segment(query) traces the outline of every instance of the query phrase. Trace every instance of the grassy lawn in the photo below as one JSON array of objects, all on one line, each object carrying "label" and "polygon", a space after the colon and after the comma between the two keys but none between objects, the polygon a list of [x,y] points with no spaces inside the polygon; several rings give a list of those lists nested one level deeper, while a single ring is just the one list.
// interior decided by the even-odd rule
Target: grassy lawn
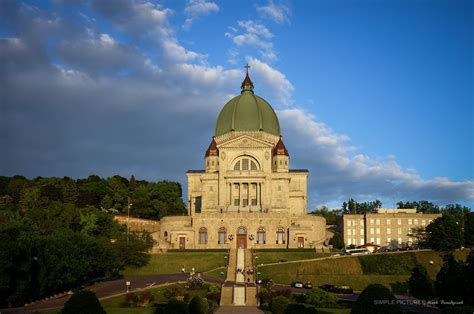
[{"label": "grassy lawn", "polygon": [[[436,275],[443,263],[442,258],[444,253],[429,251],[421,252],[409,252],[379,255],[345,257],[316,261],[285,264],[266,266],[260,266],[257,271],[261,273],[260,278],[271,278],[275,283],[290,284],[293,280],[310,281],[316,286],[324,284],[348,285],[357,290],[363,290],[368,284],[375,283],[383,284],[397,293],[406,292],[407,286],[407,281],[415,264],[419,263],[426,267],[430,276],[434,279]],[[469,252],[469,250],[454,252],[458,259],[465,260]],[[429,265],[429,261],[434,261],[433,265]]]},{"label": "grassy lawn", "polygon": [[295,260],[312,259],[322,257],[330,256],[331,253],[317,253],[313,251],[293,252],[272,252],[259,251],[254,255],[257,257],[255,261],[257,265],[264,264],[272,263],[276,263],[280,260],[294,261]]},{"label": "grassy lawn", "polygon": [[[215,278],[224,280],[226,279],[227,271],[227,267],[221,267],[205,273],[205,274]],[[220,273],[223,272],[223,275]]]},{"label": "grassy lawn", "polygon": [[226,261],[225,259],[226,253],[202,252],[204,253],[174,253],[152,254],[149,264],[140,268],[127,268],[121,273],[125,276],[141,276],[165,274],[180,273],[184,265],[187,271],[190,271],[193,266],[196,272],[203,272],[226,265]]}]

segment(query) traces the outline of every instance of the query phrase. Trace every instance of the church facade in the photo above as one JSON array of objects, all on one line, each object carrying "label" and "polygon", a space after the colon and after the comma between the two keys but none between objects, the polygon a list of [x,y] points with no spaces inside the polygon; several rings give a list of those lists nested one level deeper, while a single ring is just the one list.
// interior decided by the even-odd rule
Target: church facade
[{"label": "church facade", "polygon": [[254,86],[249,77],[247,68],[247,73],[241,87],[241,94],[235,97],[225,104],[217,119],[214,135],[204,157],[204,170],[190,170],[186,173],[188,180],[188,216],[173,216],[161,218],[157,240],[160,247],[181,249],[238,248],[301,248],[320,247],[326,239],[326,222],[324,218],[307,214],[307,185],[308,169],[290,169],[290,156],[284,144],[277,115],[268,102],[253,93]]}]

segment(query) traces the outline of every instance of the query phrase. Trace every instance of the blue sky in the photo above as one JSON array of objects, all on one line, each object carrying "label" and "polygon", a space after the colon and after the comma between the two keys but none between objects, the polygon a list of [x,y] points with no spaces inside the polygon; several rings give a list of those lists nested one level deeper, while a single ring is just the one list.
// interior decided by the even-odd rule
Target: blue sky
[{"label": "blue sky", "polygon": [[362,202],[378,198],[389,208],[400,200],[431,200],[441,205],[456,202],[472,206],[474,202],[473,57],[474,5],[472,1],[215,1],[60,1],[2,1],[0,25],[2,96],[2,124],[0,144],[10,149],[1,158],[0,174],[6,175],[83,177],[90,174],[134,176],[150,180],[171,179],[186,185],[185,170],[202,168],[204,151],[210,140],[218,112],[228,98],[238,93],[244,70],[243,65],[248,61],[256,93],[270,102],[278,112],[284,138],[291,155],[291,167],[310,169],[309,208],[322,205],[337,206],[350,196]]}]

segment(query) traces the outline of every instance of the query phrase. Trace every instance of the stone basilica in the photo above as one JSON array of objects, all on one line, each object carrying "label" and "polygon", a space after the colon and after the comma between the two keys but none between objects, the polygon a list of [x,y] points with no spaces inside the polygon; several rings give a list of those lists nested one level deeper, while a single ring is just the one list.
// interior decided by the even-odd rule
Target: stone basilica
[{"label": "stone basilica", "polygon": [[189,170],[186,174],[188,178],[188,216],[170,216],[162,218],[159,224],[159,231],[154,235],[160,248],[200,249],[221,248],[316,248],[321,246],[326,239],[325,218],[307,214],[307,183],[308,169],[290,169],[290,156],[284,144],[277,115],[268,102],[254,94],[254,86],[248,74],[248,65],[247,72],[241,87],[241,94],[231,99],[222,109],[217,119],[214,135],[206,152],[204,160],[205,170]]}]

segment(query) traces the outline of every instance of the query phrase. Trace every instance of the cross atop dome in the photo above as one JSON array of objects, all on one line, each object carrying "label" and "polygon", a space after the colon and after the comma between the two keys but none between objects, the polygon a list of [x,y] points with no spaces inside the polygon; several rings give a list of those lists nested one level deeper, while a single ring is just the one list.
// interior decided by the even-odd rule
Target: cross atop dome
[{"label": "cross atop dome", "polygon": [[246,75],[244,81],[242,82],[241,89],[242,89],[241,93],[246,92],[244,91],[249,91],[253,93],[254,86],[253,83],[250,78],[249,75],[248,71],[250,67],[247,62],[247,64],[245,66],[246,71]]}]

